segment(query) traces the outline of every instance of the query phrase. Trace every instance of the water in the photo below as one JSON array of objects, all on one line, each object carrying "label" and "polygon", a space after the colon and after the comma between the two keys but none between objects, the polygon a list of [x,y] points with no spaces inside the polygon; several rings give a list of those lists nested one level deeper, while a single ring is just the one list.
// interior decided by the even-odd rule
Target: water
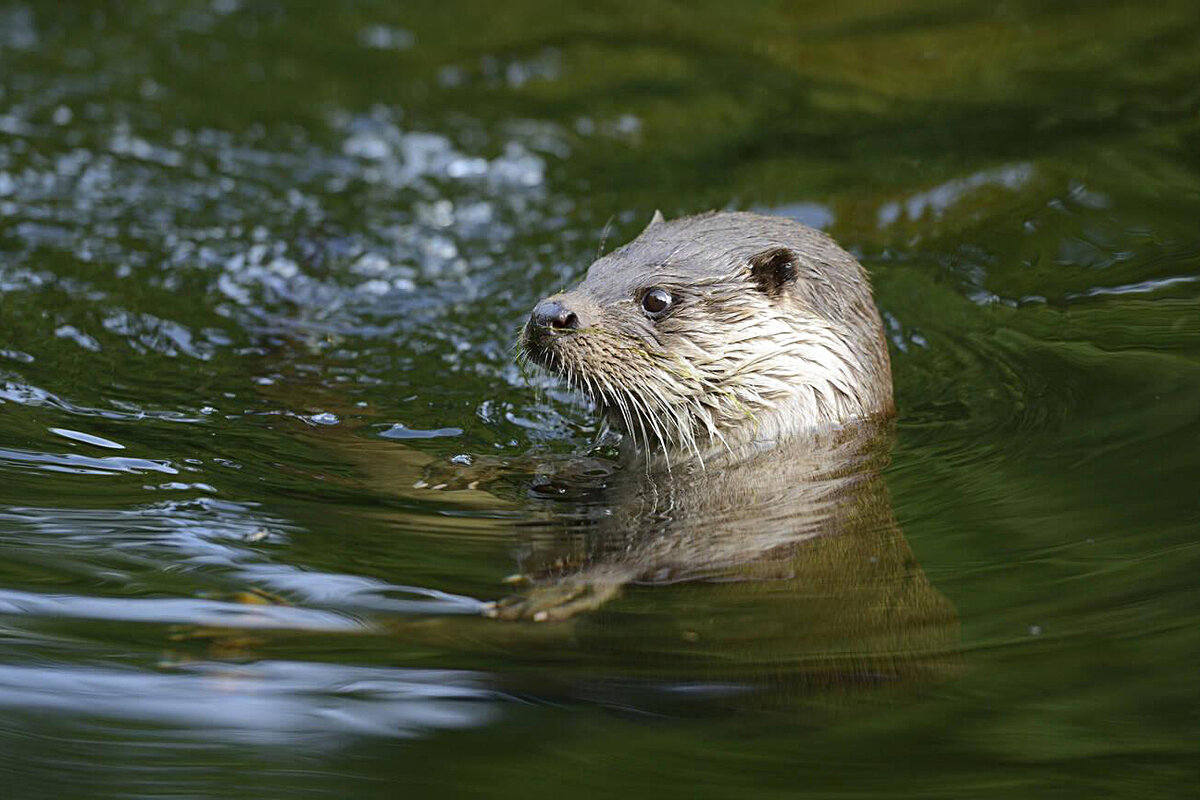
[{"label": "water", "polygon": [[[3,3],[0,19],[0,795],[18,797],[522,796],[564,791],[579,796],[1188,796],[1194,791],[1200,704],[1197,564],[1200,559],[1200,15],[1193,4],[832,3],[809,7],[506,5],[503,12],[445,4],[215,2]],[[723,207],[771,211],[826,228],[870,268],[890,333],[899,415],[883,477],[895,522],[878,579],[852,549],[830,557],[821,592],[800,577],[633,586],[597,611],[560,624],[503,623],[478,614],[539,546],[616,502],[591,476],[554,501],[536,490],[596,433],[589,411],[543,376],[523,374],[511,360],[514,331],[535,300],[574,279],[599,250],[632,237],[659,207],[669,216]],[[870,593],[899,575],[922,597],[895,616]]]}]

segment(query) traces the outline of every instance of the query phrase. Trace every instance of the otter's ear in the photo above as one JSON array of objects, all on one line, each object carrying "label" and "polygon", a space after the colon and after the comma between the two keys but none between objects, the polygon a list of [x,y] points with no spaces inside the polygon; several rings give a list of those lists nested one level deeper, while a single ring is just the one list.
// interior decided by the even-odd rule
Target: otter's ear
[{"label": "otter's ear", "polygon": [[796,253],[785,247],[774,247],[752,256],[749,260],[751,276],[761,291],[773,296],[777,295],[797,279]]},{"label": "otter's ear", "polygon": [[666,221],[661,211],[656,209],[649,223],[642,232],[642,235],[649,231],[657,225],[658,225]]}]

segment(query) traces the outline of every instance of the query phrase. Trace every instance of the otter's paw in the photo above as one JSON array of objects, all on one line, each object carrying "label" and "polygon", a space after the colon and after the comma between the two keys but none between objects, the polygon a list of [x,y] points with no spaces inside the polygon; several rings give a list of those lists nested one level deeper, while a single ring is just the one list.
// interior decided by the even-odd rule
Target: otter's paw
[{"label": "otter's paw", "polygon": [[579,613],[595,610],[620,593],[621,582],[614,580],[594,580],[578,577],[568,577],[554,582],[535,586],[525,595],[508,597],[485,608],[484,615],[503,620],[530,620],[537,622],[565,620]]}]

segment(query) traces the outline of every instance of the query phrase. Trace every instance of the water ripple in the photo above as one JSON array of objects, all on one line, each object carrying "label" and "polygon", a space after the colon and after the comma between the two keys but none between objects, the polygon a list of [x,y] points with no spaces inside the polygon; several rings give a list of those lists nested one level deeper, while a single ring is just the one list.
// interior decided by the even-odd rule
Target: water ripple
[{"label": "water ripple", "polygon": [[361,736],[412,737],[436,730],[479,726],[496,718],[495,697],[480,675],[470,672],[345,666],[310,662],[264,661],[236,666],[208,663],[185,664],[166,672],[98,667],[0,665],[0,706],[10,714],[50,714],[93,719],[117,736],[113,723],[167,726],[186,738],[263,746],[296,745],[323,749],[343,745]]},{"label": "water ripple", "polygon": [[179,472],[170,462],[130,457],[94,457],[77,454],[55,454],[15,450],[0,447],[0,465],[28,465],[36,469],[48,471],[90,475],[141,474],[148,472],[175,474]]}]

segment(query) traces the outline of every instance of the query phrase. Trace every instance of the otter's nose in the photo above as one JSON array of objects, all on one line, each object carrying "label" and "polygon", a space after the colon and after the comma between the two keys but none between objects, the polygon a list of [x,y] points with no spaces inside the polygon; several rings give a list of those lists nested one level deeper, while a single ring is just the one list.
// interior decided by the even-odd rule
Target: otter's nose
[{"label": "otter's nose", "polygon": [[568,309],[560,302],[556,300],[543,300],[536,305],[531,314],[531,321],[534,325],[539,327],[560,329],[564,330],[575,329],[579,327],[578,315]]}]

